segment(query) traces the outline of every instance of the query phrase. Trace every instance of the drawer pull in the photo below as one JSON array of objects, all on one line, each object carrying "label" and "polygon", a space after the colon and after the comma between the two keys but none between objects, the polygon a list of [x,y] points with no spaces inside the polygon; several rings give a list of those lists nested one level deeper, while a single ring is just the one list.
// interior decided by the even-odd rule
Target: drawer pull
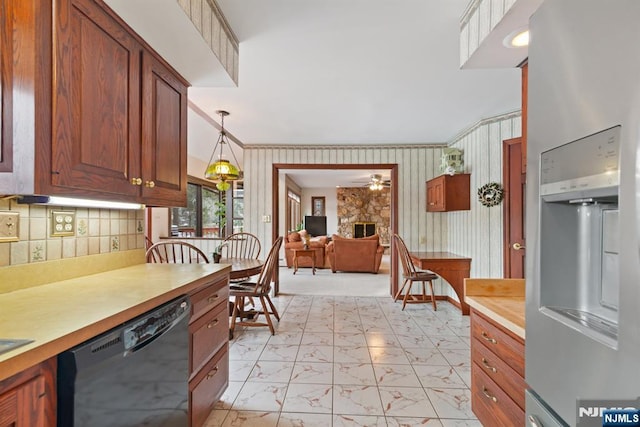
[{"label": "drawer pull", "polygon": [[529,425],[532,427],[542,427],[542,425],[536,416],[532,415],[529,415],[528,417]]},{"label": "drawer pull", "polygon": [[486,397],[496,403],[498,402],[498,399],[494,396],[491,395],[486,388],[483,385],[482,392],[484,395]]},{"label": "drawer pull", "polygon": [[212,303],[213,302],[219,298],[218,294],[213,294],[215,295],[210,296],[207,300],[208,303]]},{"label": "drawer pull", "polygon": [[213,322],[208,323],[207,328],[210,329],[215,326],[219,323],[218,319],[217,318],[212,321]]},{"label": "drawer pull", "polygon": [[493,373],[497,373],[497,368],[490,366],[487,360],[483,357],[481,360],[484,367],[488,370],[492,371]]},{"label": "drawer pull", "polygon": [[485,341],[487,341],[493,344],[497,344],[497,342],[494,338],[490,337],[487,333],[483,331],[481,334],[481,335]]},{"label": "drawer pull", "polygon": [[206,379],[210,379],[214,377],[218,371],[218,367],[216,366],[206,375]]}]

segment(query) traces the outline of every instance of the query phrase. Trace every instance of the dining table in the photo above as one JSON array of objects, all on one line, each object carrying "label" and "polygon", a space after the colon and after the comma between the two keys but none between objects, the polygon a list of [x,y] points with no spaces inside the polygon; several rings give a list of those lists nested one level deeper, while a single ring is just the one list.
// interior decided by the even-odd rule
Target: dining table
[{"label": "dining table", "polygon": [[264,261],[259,259],[235,258],[221,258],[219,262],[221,264],[231,264],[230,280],[232,281],[253,276],[260,273],[264,265]]}]

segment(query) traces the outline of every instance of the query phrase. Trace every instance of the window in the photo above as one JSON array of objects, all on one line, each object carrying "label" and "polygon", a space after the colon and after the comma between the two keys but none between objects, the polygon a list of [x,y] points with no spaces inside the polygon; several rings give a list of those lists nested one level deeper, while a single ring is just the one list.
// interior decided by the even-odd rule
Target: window
[{"label": "window", "polygon": [[234,181],[233,184],[232,211],[232,219],[233,233],[242,232],[244,229],[244,190],[242,181]]},{"label": "window", "polygon": [[[215,188],[216,184],[190,177],[187,186],[187,207],[171,208],[171,236],[178,237],[224,237],[232,232],[226,230],[230,227],[224,227],[225,219],[227,217],[226,194],[222,193]],[[236,196],[233,190],[234,196],[230,198],[233,205],[233,228],[235,232],[237,220],[242,228],[244,205],[241,191],[239,195],[241,201],[235,202]],[[234,187],[239,184],[241,189],[241,183],[234,183]],[[236,209],[239,213],[236,220]],[[219,227],[222,221],[223,227]]]},{"label": "window", "polygon": [[300,204],[300,196],[289,189],[287,191],[287,201],[286,224],[286,229],[289,231],[295,231],[302,222]]}]

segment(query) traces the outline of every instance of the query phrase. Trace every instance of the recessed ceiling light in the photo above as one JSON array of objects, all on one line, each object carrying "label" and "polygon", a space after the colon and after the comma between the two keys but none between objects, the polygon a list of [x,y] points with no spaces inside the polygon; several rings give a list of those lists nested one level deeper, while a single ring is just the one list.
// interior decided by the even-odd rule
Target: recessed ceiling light
[{"label": "recessed ceiling light", "polygon": [[521,28],[512,32],[504,39],[503,43],[505,47],[511,48],[515,48],[524,47],[528,46],[529,42],[529,32],[528,28]]}]

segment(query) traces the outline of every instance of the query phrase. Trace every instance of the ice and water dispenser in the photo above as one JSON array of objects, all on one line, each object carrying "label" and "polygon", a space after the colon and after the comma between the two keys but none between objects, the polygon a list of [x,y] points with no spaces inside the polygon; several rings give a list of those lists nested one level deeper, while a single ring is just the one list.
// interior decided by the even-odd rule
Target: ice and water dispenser
[{"label": "ice and water dispenser", "polygon": [[613,348],[617,347],[619,285],[619,243],[620,233],[618,217],[620,125],[552,149],[541,154],[540,187],[540,308],[544,313],[569,326]]}]

